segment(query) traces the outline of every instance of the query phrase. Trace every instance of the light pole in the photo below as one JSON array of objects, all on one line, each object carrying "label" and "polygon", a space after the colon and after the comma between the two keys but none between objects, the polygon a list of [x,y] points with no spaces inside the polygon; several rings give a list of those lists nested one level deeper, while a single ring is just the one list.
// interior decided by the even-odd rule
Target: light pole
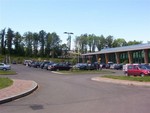
[{"label": "light pole", "polygon": [[69,32],[64,32],[64,34],[68,34],[67,42],[68,40],[67,44],[70,51],[71,49],[71,35],[75,33]]}]

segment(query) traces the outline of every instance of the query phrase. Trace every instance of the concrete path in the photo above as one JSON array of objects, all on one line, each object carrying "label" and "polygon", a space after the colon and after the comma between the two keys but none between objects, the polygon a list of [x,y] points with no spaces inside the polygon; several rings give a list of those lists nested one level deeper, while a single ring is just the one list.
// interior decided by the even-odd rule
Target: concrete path
[{"label": "concrete path", "polygon": [[112,83],[119,84],[128,85],[141,86],[150,87],[150,82],[139,82],[135,81],[121,80],[115,79],[100,77],[94,77],[90,79],[92,80],[102,82]]},{"label": "concrete path", "polygon": [[0,104],[1,104],[17,99],[27,95],[31,93],[35,90],[36,90],[38,86],[36,82],[28,80],[25,80],[13,79],[14,83],[13,81],[13,85],[11,85],[11,86],[0,90]]}]

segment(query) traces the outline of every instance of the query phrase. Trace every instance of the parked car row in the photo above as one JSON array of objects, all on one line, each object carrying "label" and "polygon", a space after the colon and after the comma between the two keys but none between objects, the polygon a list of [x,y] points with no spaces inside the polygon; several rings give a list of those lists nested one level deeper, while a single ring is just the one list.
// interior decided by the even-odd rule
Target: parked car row
[{"label": "parked car row", "polygon": [[25,60],[24,66],[25,65],[31,67],[39,68],[43,69],[52,70],[68,70],[72,68],[72,69],[87,70],[101,70],[103,68],[108,69],[112,69],[121,70],[123,66],[122,64],[115,64],[112,62],[108,62],[108,64],[102,63],[99,64],[98,62],[90,63],[77,63],[77,64],[72,66],[68,63],[55,63],[51,61],[37,62],[38,61]]},{"label": "parked car row", "polygon": [[32,62],[28,62],[24,65],[31,67],[45,69],[52,71],[61,70],[70,70],[72,68],[69,64],[65,62],[61,63],[55,63],[51,61],[45,61],[41,62],[35,61],[30,61]]}]

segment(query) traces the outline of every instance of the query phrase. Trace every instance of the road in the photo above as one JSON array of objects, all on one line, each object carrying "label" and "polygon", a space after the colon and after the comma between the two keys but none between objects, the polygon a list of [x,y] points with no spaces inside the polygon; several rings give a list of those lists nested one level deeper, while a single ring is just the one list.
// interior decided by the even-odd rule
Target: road
[{"label": "road", "polygon": [[49,71],[40,69],[32,68],[27,67],[22,65],[14,65],[11,67],[19,73],[16,75],[9,75],[10,78],[22,79],[29,80],[33,80],[37,82],[39,84],[39,88],[33,93],[28,96],[22,98],[11,102],[0,105],[0,113],[149,113],[150,109],[150,88],[144,87],[130,86],[99,82],[91,81],[90,78],[96,76],[100,76],[99,74],[95,74],[93,75],[89,74],[77,75],[65,75],[55,74]]}]

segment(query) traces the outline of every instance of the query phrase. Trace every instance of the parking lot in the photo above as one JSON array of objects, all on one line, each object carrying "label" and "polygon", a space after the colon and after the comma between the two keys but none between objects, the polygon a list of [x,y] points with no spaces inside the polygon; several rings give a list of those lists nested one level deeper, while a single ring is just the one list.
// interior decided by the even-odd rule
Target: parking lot
[{"label": "parking lot", "polygon": [[[100,76],[103,74],[76,74],[72,75],[56,74],[46,70],[38,68],[31,68],[26,66],[20,65],[12,65],[12,69],[16,70],[18,74],[16,75],[10,75],[7,77],[18,79],[33,80],[37,82],[39,86],[38,90],[26,97],[1,105],[0,106],[1,113],[10,113],[8,112],[15,113],[148,113],[150,110],[149,106],[150,104],[149,97],[150,99],[150,88],[144,87],[129,86],[109,83],[106,83],[91,81],[91,77]],[[119,70],[115,70],[117,75],[124,74]]]}]

